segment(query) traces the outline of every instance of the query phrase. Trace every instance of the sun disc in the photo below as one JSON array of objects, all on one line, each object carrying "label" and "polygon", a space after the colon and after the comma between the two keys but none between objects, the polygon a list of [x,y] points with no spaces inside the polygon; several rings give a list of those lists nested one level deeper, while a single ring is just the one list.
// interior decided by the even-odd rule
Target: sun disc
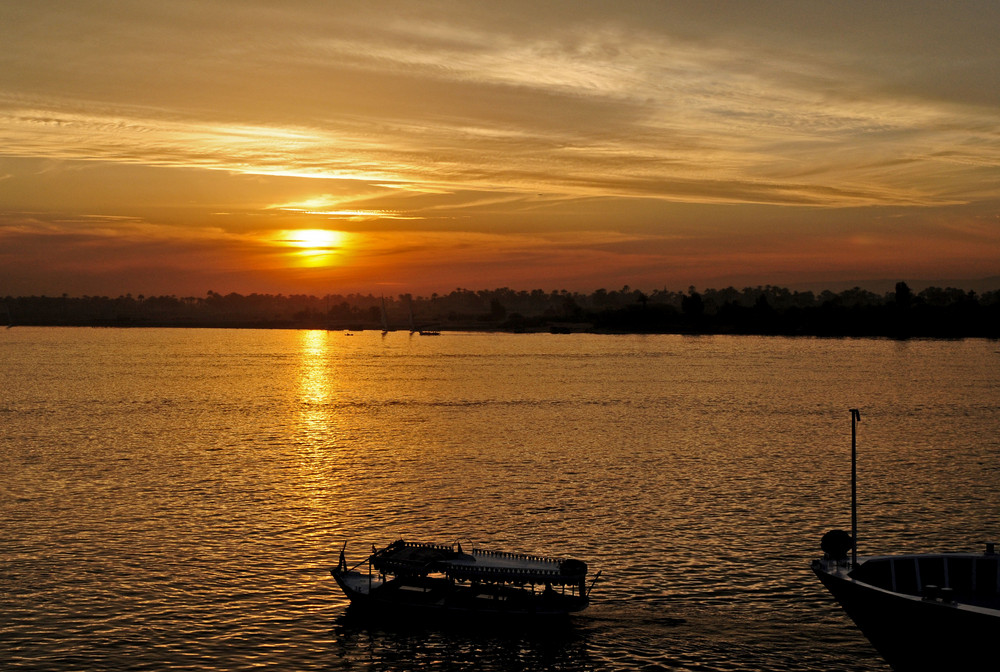
[{"label": "sun disc", "polygon": [[330,251],[341,245],[343,238],[343,234],[338,231],[334,231],[319,229],[304,229],[300,230],[289,231],[285,238],[288,243],[296,247],[321,251]]},{"label": "sun disc", "polygon": [[285,231],[278,237],[282,244],[295,249],[293,255],[298,260],[295,265],[306,266],[321,266],[328,265],[334,262],[334,257],[342,251],[347,236],[344,232],[331,230],[317,229],[300,229]]}]

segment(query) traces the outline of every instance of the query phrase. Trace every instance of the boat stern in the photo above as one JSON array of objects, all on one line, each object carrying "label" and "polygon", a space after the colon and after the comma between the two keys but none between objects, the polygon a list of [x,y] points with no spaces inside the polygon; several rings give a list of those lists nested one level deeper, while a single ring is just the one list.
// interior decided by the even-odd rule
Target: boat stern
[{"label": "boat stern", "polygon": [[337,584],[352,603],[366,600],[373,590],[381,585],[382,581],[375,578],[367,574],[352,570],[343,570],[339,567],[331,568],[330,572]]}]

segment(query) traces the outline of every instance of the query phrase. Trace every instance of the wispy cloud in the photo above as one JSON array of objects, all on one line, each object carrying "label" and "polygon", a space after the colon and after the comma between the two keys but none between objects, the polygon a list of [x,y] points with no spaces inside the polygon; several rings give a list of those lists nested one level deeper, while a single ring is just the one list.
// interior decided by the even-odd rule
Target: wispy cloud
[{"label": "wispy cloud", "polygon": [[[688,111],[667,123],[665,111],[617,131],[615,135],[596,131],[591,140],[548,133],[533,136],[527,127],[514,134],[470,134],[468,127],[396,128],[387,123],[381,135],[371,138],[356,121],[336,122],[325,128],[253,126],[135,116],[119,117],[33,109],[7,109],[0,113],[0,140],[10,155],[208,169],[256,174],[356,180],[431,193],[487,188],[519,192],[548,191],[581,196],[618,195],[683,201],[789,203],[841,206],[863,204],[940,204],[963,199],[962,186],[979,189],[1000,163],[998,129],[983,126],[985,120],[959,127],[943,110],[910,110],[890,118],[878,105],[870,102],[865,117],[854,111],[810,121],[811,128],[798,130],[792,125],[730,110],[708,112],[696,126]],[[827,134],[814,129],[821,122],[831,129]],[[941,164],[952,164],[948,174],[941,175]]]},{"label": "wispy cloud", "polygon": [[[1000,164],[1000,124],[992,110],[900,91],[834,52],[803,52],[799,41],[778,45],[748,41],[695,40],[665,31],[662,22],[641,26],[613,20],[603,27],[583,22],[525,36],[457,22],[415,20],[407,14],[352,33],[350,19],[282,42],[275,40],[260,52],[238,54],[261,73],[253,79],[254,99],[227,90],[210,110],[199,109],[197,86],[206,73],[174,68],[188,94],[167,105],[139,105],[144,89],[132,100],[95,101],[63,94],[8,95],[0,99],[0,139],[7,154],[201,168],[258,174],[357,180],[428,192],[493,189],[517,192],[548,191],[580,196],[617,195],[691,202],[740,202],[835,206],[874,204],[940,205],[974,197]],[[225,38],[214,57],[204,53],[207,75],[220,81],[244,71],[224,58]],[[940,176],[943,161],[963,167]],[[298,23],[286,18],[275,34]],[[160,42],[170,58],[183,58]],[[272,16],[249,13],[250,21]],[[280,121],[250,122],[256,116]]]}]

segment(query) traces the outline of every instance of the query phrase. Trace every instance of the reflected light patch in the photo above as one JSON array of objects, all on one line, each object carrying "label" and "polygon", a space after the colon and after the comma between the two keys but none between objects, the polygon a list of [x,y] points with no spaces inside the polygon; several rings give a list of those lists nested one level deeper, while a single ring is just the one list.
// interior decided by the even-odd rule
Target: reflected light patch
[{"label": "reflected light patch", "polygon": [[301,399],[308,404],[320,406],[327,403],[329,382],[327,378],[326,366],[327,350],[327,335],[325,331],[312,330],[299,332],[301,336],[300,369],[300,391]]},{"label": "reflected light patch", "polygon": [[300,408],[299,417],[299,429],[307,439],[306,445],[319,445],[325,440],[329,439],[330,427],[334,420],[329,409],[331,380],[328,370],[328,332],[313,330],[300,332],[299,383]]}]

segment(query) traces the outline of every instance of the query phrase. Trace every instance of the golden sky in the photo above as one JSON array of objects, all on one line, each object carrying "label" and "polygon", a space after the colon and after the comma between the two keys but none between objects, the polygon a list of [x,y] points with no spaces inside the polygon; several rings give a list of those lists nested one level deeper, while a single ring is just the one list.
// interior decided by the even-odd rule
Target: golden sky
[{"label": "golden sky", "polygon": [[937,281],[1000,275],[1000,2],[712,1],[588,2],[339,2],[316,0],[4,0],[0,5],[0,295],[61,294],[77,295],[247,293],[442,293],[459,287],[478,289],[698,288],[768,284],[802,286],[885,279]]}]

